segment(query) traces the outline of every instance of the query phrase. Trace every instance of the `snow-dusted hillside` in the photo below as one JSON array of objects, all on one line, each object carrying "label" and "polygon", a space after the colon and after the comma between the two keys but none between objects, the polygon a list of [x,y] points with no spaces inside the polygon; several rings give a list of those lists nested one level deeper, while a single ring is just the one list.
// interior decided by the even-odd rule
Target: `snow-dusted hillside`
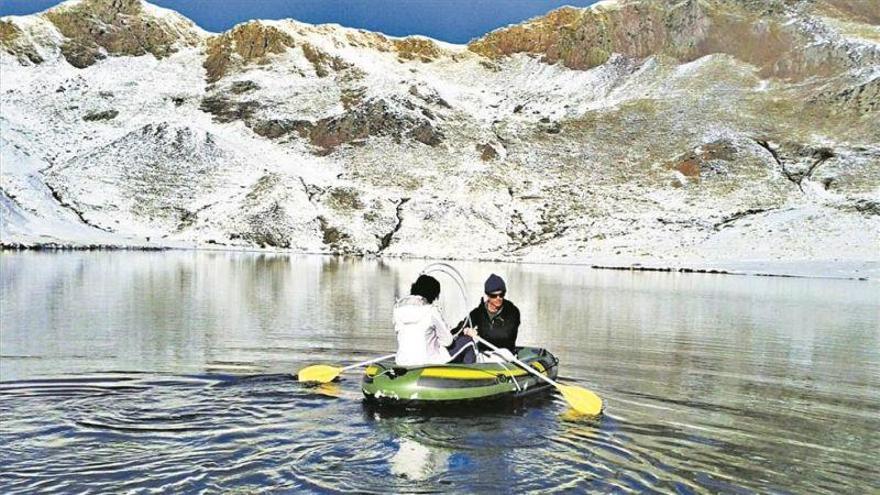
[{"label": "snow-dusted hillside", "polygon": [[137,1],[84,0],[67,2],[40,15],[0,19],[0,241],[6,246],[87,245],[255,248],[335,253],[731,268],[878,277],[880,266],[880,28],[859,4],[822,1],[786,5],[782,2],[619,0],[584,9],[566,8],[460,46],[417,37],[399,39],[333,25],[314,26],[294,21],[251,21],[219,34],[206,33],[178,14]]}]

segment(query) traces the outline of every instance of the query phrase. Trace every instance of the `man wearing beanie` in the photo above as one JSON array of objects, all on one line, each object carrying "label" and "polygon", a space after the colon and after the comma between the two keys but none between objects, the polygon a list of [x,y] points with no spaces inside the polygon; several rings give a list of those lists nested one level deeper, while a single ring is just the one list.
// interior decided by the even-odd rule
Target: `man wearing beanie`
[{"label": "man wearing beanie", "polygon": [[[506,349],[515,355],[516,351],[515,347],[520,321],[520,311],[511,301],[506,300],[506,284],[501,277],[493,273],[486,280],[484,286],[484,296],[480,303],[469,313],[470,325],[476,329],[479,336],[501,349]],[[473,363],[478,359],[466,352],[461,352],[454,362]],[[460,335],[452,347],[451,354],[455,355],[461,346],[459,339],[464,338]],[[465,319],[457,325],[453,332],[454,333],[463,327],[469,319]],[[481,353],[489,350],[487,346],[479,345]]]}]

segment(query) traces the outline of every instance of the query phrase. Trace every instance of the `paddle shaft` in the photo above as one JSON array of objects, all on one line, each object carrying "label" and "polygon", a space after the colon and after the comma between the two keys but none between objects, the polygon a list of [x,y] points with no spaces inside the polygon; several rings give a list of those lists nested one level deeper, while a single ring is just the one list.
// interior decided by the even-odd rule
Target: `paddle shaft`
[{"label": "paddle shaft", "polygon": [[365,361],[344,367],[340,369],[340,373],[345,371],[367,365],[371,364],[392,358],[396,357],[396,354],[389,354],[384,356]]},{"label": "paddle shaft", "polygon": [[[513,362],[549,384],[557,388],[560,386],[559,384],[522,361],[515,357],[509,359]],[[499,348],[479,336],[475,336],[474,339],[478,342],[483,344],[495,351],[499,351]]]}]

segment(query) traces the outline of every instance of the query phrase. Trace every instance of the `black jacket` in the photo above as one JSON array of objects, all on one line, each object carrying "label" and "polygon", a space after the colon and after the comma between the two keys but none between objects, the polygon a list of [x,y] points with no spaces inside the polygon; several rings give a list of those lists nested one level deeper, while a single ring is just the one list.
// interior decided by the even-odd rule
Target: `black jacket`
[{"label": "black jacket", "polygon": [[[491,320],[483,300],[470,313],[471,324],[477,328],[480,337],[500,348],[506,348],[515,354],[515,347],[520,321],[520,311],[510,300],[505,300],[500,312]],[[456,327],[453,333],[463,327],[467,320],[463,320]],[[480,344],[480,351],[489,350],[486,346]]]}]

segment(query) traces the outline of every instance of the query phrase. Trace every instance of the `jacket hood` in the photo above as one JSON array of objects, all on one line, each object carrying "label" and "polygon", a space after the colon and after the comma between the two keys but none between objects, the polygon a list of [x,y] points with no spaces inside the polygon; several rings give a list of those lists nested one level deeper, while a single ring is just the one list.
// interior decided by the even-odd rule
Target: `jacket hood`
[{"label": "jacket hood", "polygon": [[415,323],[423,319],[431,307],[423,297],[410,295],[400,299],[395,303],[394,310],[394,316],[395,320],[405,324]]}]

